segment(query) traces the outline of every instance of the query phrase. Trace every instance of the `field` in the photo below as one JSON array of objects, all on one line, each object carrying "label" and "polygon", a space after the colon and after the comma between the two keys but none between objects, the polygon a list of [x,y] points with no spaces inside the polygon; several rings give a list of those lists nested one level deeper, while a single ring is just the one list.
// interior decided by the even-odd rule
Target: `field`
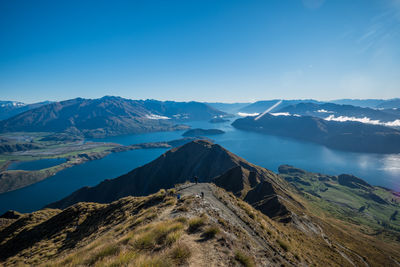
[{"label": "field", "polygon": [[[18,151],[4,152],[0,154],[0,193],[2,193],[18,189],[37,182],[55,174],[62,170],[85,162],[91,160],[99,159],[111,153],[111,150],[121,146],[121,145],[113,143],[93,142],[85,142],[82,140],[71,141],[49,140],[42,140],[53,133],[9,133],[0,135],[0,139],[8,141],[1,143],[4,147],[14,149],[22,149]],[[19,162],[34,161],[42,159],[51,159],[53,158],[65,158],[66,162],[48,168],[37,170],[6,170],[10,163],[15,162]],[[34,145],[35,149],[29,149],[25,150],[24,144]]]}]

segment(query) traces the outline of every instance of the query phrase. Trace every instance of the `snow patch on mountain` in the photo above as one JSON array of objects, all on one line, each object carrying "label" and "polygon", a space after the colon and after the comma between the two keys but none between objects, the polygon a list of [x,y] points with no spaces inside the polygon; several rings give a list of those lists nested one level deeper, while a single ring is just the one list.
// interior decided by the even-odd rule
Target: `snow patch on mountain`
[{"label": "snow patch on mountain", "polygon": [[316,111],[319,113],[334,113],[336,112],[325,110],[326,109],[321,109]]},{"label": "snow patch on mountain", "polygon": [[155,120],[170,119],[169,117],[157,115],[155,114],[148,114],[147,113],[146,118]]}]

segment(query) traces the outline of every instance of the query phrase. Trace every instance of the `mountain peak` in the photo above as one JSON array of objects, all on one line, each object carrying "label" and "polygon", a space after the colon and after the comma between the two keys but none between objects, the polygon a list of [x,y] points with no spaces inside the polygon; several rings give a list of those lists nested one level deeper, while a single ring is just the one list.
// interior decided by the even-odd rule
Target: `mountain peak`
[{"label": "mountain peak", "polygon": [[[86,187],[79,190],[64,199],[48,206],[54,208],[64,208],[77,202],[84,201],[107,203],[129,195],[138,196],[150,194],[156,192],[162,188],[172,188],[174,185],[188,181],[192,181],[196,175],[200,182],[212,182],[242,198],[245,198],[247,194],[256,188],[261,182],[269,184],[269,191],[257,190],[268,195],[261,195],[259,201],[266,198],[277,199],[274,196],[280,195],[286,199],[290,198],[285,188],[288,184],[276,174],[268,170],[250,163],[225,149],[219,145],[207,140],[196,140],[182,146],[169,150],[153,161],[126,174],[111,180],[106,180],[94,187]],[[280,205],[284,205],[278,200],[272,204],[277,206],[276,210],[281,212],[279,214],[269,213],[269,216],[279,216],[284,215],[282,211],[288,210]],[[256,196],[252,196],[250,201],[255,202],[258,200]]]}]

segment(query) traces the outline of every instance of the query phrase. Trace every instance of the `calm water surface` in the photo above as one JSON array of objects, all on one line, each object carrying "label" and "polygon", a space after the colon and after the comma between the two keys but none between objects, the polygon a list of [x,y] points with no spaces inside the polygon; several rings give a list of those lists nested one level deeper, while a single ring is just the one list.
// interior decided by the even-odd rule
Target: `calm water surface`
[{"label": "calm water surface", "polygon": [[[400,191],[400,154],[388,155],[343,152],[330,149],[316,144],[298,141],[290,139],[237,130],[230,126],[230,123],[216,124],[205,122],[193,122],[189,124],[195,128],[218,128],[224,130],[225,134],[210,137],[216,142],[236,154],[257,165],[276,171],[281,164],[290,164],[310,171],[336,175],[343,173],[350,173],[362,178],[371,184],[383,186]],[[47,204],[58,200],[64,197],[83,186],[93,186],[105,179],[114,178],[147,163],[161,155],[167,149],[149,149],[145,150],[137,150],[112,154],[100,160],[93,161],[61,171],[54,176],[35,184],[22,189],[0,195],[0,214],[9,209],[13,209],[22,212],[29,212],[41,208]],[[92,141],[114,142],[126,145],[145,142],[166,141],[181,138],[182,131],[112,137]]]},{"label": "calm water surface", "polygon": [[38,170],[47,168],[61,164],[67,161],[63,158],[55,158],[53,159],[43,159],[31,161],[21,162],[14,162],[9,165],[7,169],[8,170]]}]

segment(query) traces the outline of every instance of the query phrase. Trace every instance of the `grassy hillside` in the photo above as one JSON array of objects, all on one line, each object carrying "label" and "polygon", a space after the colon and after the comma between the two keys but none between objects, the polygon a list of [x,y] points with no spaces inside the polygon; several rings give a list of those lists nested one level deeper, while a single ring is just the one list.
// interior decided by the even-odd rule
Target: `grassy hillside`
[{"label": "grassy hillside", "polygon": [[[338,220],[334,222],[325,220],[311,214],[303,214],[296,216],[293,222],[285,224],[273,220],[254,209],[250,205],[222,189],[210,184],[189,185],[180,186],[178,193],[182,195],[181,201],[176,199],[177,189],[161,190],[155,194],[144,197],[126,197],[109,204],[79,203],[64,210],[46,209],[31,214],[15,215],[20,217],[16,219],[1,219],[3,223],[0,227],[0,262],[6,266],[13,266],[26,264],[40,266],[241,266],[297,266],[301,265],[318,266],[349,266],[353,265],[390,266],[400,259],[400,245],[395,242],[383,242],[361,233]],[[204,190],[209,187],[204,200],[192,193],[200,190]]]},{"label": "grassy hillside", "polygon": [[303,196],[308,200],[318,213],[324,212],[334,217],[356,225],[360,225],[360,230],[365,233],[375,236],[376,235],[400,241],[400,195],[393,191],[380,187],[372,186],[359,178],[349,175],[330,176],[317,173],[312,173],[289,166],[285,165],[279,167],[280,175],[296,187]]}]

